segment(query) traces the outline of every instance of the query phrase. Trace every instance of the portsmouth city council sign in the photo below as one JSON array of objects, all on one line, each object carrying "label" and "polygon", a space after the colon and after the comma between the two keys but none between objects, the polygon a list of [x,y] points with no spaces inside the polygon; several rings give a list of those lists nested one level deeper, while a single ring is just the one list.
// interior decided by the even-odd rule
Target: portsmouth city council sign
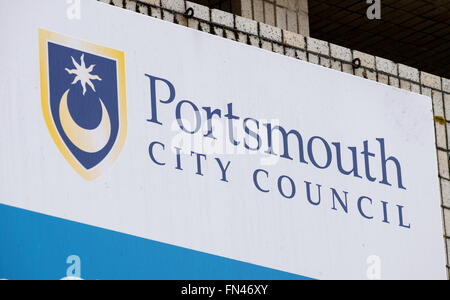
[{"label": "portsmouth city council sign", "polygon": [[89,279],[109,278],[186,279],[419,279],[445,279],[445,263],[431,102],[428,98],[169,23],[130,12],[94,1],[84,1],[82,19],[70,21],[65,14],[65,1],[15,1],[1,13],[3,43],[1,49],[1,108],[0,254],[0,279],[81,277]]}]

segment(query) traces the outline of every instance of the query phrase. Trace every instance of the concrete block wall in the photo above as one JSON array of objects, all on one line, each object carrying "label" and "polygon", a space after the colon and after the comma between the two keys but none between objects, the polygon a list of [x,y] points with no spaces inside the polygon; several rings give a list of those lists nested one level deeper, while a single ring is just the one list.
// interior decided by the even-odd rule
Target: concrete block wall
[{"label": "concrete block wall", "polygon": [[[157,18],[220,36],[277,53],[351,74],[392,86],[428,96],[433,105],[436,140],[436,157],[439,169],[438,173],[441,190],[441,200],[445,247],[441,250],[447,253],[447,272],[450,279],[450,162],[449,158],[450,150],[450,80],[426,73],[405,65],[399,64],[383,58],[353,50],[309,37],[287,29],[281,26],[276,27],[270,24],[253,20],[254,16],[247,18],[203,6],[184,0],[97,0],[128,9]],[[194,9],[194,17],[188,17],[184,14],[189,7]],[[355,68],[355,59],[359,59],[360,67]],[[277,4],[284,2],[276,0]],[[291,0],[284,0],[285,4]]]},{"label": "concrete block wall", "polygon": [[282,29],[301,34],[305,36],[309,36],[308,0],[241,0],[241,16],[271,25]]}]

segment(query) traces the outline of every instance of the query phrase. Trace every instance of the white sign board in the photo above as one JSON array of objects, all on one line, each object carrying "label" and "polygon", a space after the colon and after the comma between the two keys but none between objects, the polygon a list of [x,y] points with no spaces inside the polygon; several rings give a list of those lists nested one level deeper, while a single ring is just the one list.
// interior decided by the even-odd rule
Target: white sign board
[{"label": "white sign board", "polygon": [[[2,108],[0,112],[0,185],[1,219],[14,221],[3,226],[0,277],[20,278],[37,276],[37,261],[51,265],[51,260],[74,255],[67,263],[80,261],[88,269],[101,268],[95,274],[81,273],[81,277],[174,278],[281,278],[301,276],[317,279],[445,279],[445,262],[432,109],[429,98],[170,23],[94,1],[82,1],[79,18],[68,18],[66,1],[46,0],[23,0],[1,4],[0,19],[2,40],[0,70]],[[139,269],[132,273],[125,269],[138,258],[143,265],[149,264],[151,274]],[[139,246],[146,241],[154,241],[152,250],[142,257]],[[96,256],[116,261],[110,266],[97,266]],[[129,249],[133,252],[111,257],[116,249]],[[155,264],[155,257],[162,258],[170,268]],[[30,232],[38,235],[41,226],[46,239],[30,236]],[[87,238],[96,229],[103,238]],[[51,252],[33,252],[37,244]],[[34,262],[28,267],[23,265],[22,256]],[[160,247],[181,251],[173,256]],[[29,247],[31,254],[18,249],[18,244]],[[213,271],[203,267],[205,261],[214,266]],[[78,241],[74,247],[66,246],[73,240]],[[43,270],[42,277],[54,275]]]}]

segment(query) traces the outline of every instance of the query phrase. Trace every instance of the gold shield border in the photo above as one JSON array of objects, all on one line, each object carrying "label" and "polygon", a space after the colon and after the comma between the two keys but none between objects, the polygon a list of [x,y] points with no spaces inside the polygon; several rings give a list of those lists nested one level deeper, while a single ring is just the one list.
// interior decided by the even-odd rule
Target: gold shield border
[{"label": "gold shield border", "polygon": [[[108,168],[113,164],[118,157],[125,143],[127,132],[126,80],[125,77],[125,57],[124,52],[102,46],[68,37],[57,33],[39,28],[39,48],[41,91],[41,103],[46,124],[55,143],[62,154],[69,164],[86,180],[91,181],[97,178]],[[119,129],[117,138],[110,152],[98,165],[89,170],[85,169],[71,153],[60,136],[52,118],[51,112],[49,95],[48,64],[48,42],[53,42],[57,44],[93,54],[116,60],[117,64],[119,108]]]}]

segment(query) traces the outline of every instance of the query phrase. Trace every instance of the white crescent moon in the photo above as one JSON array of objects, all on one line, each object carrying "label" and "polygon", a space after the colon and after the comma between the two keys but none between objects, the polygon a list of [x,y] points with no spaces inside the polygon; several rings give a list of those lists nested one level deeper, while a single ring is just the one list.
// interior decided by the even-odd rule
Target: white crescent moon
[{"label": "white crescent moon", "polygon": [[96,153],[103,149],[107,144],[111,135],[111,124],[109,115],[101,99],[99,98],[102,108],[102,118],[100,123],[97,128],[90,130],[80,127],[73,119],[69,111],[67,103],[67,98],[69,91],[68,89],[62,97],[59,108],[59,115],[62,127],[65,133],[72,143],[81,150],[88,153]]}]

